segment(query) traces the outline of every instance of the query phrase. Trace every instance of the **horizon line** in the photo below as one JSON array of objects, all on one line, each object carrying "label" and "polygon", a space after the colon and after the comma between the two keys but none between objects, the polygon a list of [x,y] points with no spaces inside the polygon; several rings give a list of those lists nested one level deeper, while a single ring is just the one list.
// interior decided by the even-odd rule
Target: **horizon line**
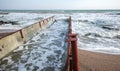
[{"label": "horizon line", "polygon": [[1,10],[120,10],[120,9],[0,9]]}]

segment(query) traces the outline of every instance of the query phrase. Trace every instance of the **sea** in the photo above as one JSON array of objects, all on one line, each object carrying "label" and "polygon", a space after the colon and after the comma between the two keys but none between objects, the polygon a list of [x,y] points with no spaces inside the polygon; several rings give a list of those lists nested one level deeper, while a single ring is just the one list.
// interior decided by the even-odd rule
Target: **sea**
[{"label": "sea", "polygon": [[119,12],[120,10],[118,9],[113,10],[115,9],[112,10],[110,9],[111,10],[107,9],[105,10],[0,10],[0,13],[7,13],[11,12],[18,13],[99,13],[112,12]]},{"label": "sea", "polygon": [[[54,24],[47,26],[43,29],[42,29],[30,40],[25,44],[20,46],[12,52],[7,56],[0,61],[0,70],[11,71],[61,71],[64,66],[66,60],[67,50],[67,45],[69,45],[65,41],[67,37],[66,37],[68,30],[68,21],[65,19],[68,19],[71,15],[72,19],[72,31],[73,33],[77,33],[78,41],[78,49],[84,50],[101,53],[116,55],[120,55],[120,10],[0,10],[0,25],[0,29],[16,29],[16,30],[35,23],[48,17],[53,16],[56,21]],[[3,23],[1,23],[2,20]]]}]

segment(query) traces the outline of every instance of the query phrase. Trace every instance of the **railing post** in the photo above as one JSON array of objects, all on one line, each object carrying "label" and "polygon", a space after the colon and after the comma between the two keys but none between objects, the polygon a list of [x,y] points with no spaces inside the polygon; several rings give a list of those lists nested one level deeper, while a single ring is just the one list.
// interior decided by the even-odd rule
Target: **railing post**
[{"label": "railing post", "polygon": [[41,22],[39,22],[39,27],[42,28]]},{"label": "railing post", "polygon": [[73,67],[73,71],[79,71],[79,70],[78,66],[79,68],[78,60],[78,51],[77,46],[78,48],[77,43],[77,35],[75,35],[77,34],[73,35],[72,39],[73,37],[73,40],[71,40],[72,53],[73,62],[72,62],[74,66]]},{"label": "railing post", "polygon": [[68,52],[67,65],[67,71],[80,71],[79,67],[78,58],[78,50],[77,46],[78,48],[77,41],[77,34],[72,34],[72,24],[71,17],[70,15],[69,22],[69,31],[67,37],[68,35],[68,40],[67,38],[68,44]]},{"label": "railing post", "polygon": [[72,22],[71,17],[70,15],[69,22],[69,33],[72,33]]}]

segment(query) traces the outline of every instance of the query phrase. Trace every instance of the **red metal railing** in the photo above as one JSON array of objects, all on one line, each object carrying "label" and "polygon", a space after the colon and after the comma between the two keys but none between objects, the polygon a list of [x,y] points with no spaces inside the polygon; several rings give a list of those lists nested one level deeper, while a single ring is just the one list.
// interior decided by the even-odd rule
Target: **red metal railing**
[{"label": "red metal railing", "polygon": [[72,26],[71,17],[70,15],[69,22],[69,31],[67,37],[68,35],[67,43],[68,41],[68,56],[66,64],[65,68],[66,66],[66,71],[80,71],[79,65],[78,62],[78,50],[77,46],[78,48],[77,43],[77,34],[73,34],[72,31]]}]

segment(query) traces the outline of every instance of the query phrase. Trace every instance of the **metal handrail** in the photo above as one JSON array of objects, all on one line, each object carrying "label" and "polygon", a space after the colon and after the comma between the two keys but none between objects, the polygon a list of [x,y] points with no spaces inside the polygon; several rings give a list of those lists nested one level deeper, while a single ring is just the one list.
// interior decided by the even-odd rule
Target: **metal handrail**
[{"label": "metal handrail", "polygon": [[78,60],[78,50],[77,46],[78,48],[77,43],[77,34],[73,34],[72,31],[72,24],[71,17],[70,15],[69,22],[69,31],[67,37],[68,35],[67,43],[68,41],[68,56],[65,67],[66,67],[66,71],[80,71]]}]

